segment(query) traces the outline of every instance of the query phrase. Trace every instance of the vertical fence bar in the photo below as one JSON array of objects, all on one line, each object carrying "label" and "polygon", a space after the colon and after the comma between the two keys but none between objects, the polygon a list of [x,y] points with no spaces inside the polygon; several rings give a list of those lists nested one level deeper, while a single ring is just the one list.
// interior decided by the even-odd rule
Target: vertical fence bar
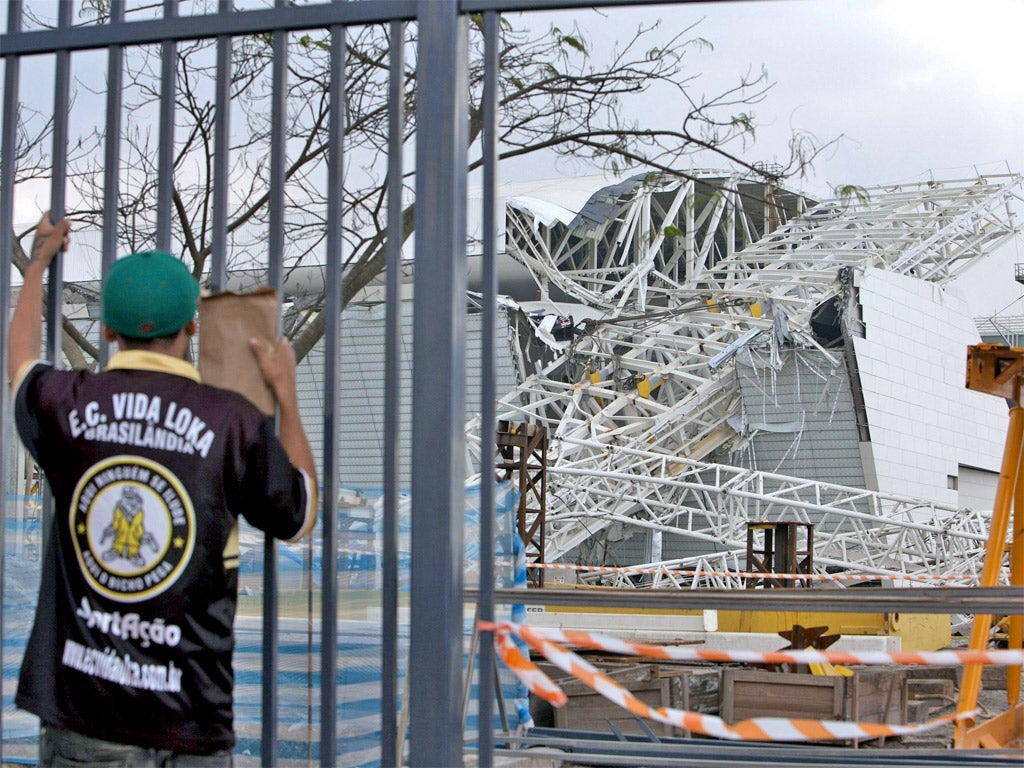
[{"label": "vertical fence bar", "polygon": [[[119,45],[111,45],[108,50],[104,161],[104,198],[102,218],[101,249],[101,276],[105,278],[116,257],[117,243],[121,123],[123,70],[123,48]],[[110,7],[110,25],[124,22],[125,8],[124,0],[112,0]],[[111,347],[101,333],[99,341],[100,358],[99,365],[101,369],[107,365]]]},{"label": "vertical fence bar", "polygon": [[412,500],[412,563],[410,657],[410,764],[414,766],[462,765],[461,695],[463,615],[464,436],[465,358],[467,67],[466,19],[459,15],[457,0],[419,0],[417,10],[419,33],[417,71],[416,220],[414,306]]},{"label": "vertical fence bar", "polygon": [[339,386],[339,326],[342,307],[344,173],[344,155],[347,53],[345,27],[337,26],[331,29],[331,46],[329,98],[327,251],[324,312],[327,319],[324,325],[324,363],[323,482],[322,535],[321,686],[321,718],[320,763],[325,768],[333,768],[337,751],[337,691],[336,678],[337,656],[337,525],[336,504],[339,482],[337,464],[337,431],[336,412]]},{"label": "vertical fence bar", "polygon": [[[158,165],[156,185],[157,193],[156,249],[170,252],[172,245],[172,221],[174,181],[175,123],[176,69],[177,45],[174,40],[164,40],[161,44],[161,82],[159,116],[159,130]],[[163,7],[164,17],[169,19],[177,16],[177,0],[164,0]]]},{"label": "vertical fence bar", "polygon": [[[270,156],[268,258],[268,282],[280,293],[282,286],[282,262],[284,247],[284,219],[286,171],[287,61],[287,32],[276,29],[272,34],[272,91]],[[276,763],[278,742],[277,733],[279,687],[277,677],[279,654],[277,645],[278,625],[278,570],[276,541],[271,537],[266,537],[264,547],[263,622],[263,666],[261,756],[265,764],[270,765]],[[275,8],[280,9],[286,6],[284,0],[276,0]]]},{"label": "vertical fence bar", "polygon": [[[50,198],[50,221],[58,221],[65,216],[65,193],[68,127],[68,111],[70,100],[70,51],[58,50],[55,55],[54,105],[52,145],[52,168]],[[62,332],[63,286],[63,254],[59,253],[50,264],[48,275],[46,348],[48,358],[56,363],[59,359]],[[58,26],[62,31],[71,27],[73,7],[71,3],[63,3],[59,5]]]},{"label": "vertical fence bar", "polygon": [[[10,57],[4,60],[4,84],[2,122],[2,134],[0,138],[0,261],[0,345],[0,370],[6,371],[8,351],[7,332],[10,315],[11,279],[10,266],[13,262],[13,201],[16,166],[16,146],[19,91],[20,57]],[[3,505],[0,515],[0,601],[2,601],[5,589],[7,501],[8,496],[7,477],[7,461],[12,452],[8,452],[6,439],[9,417],[9,388],[5,385],[0,387],[0,499]],[[6,33],[20,32],[22,11],[21,0],[9,0]],[[0,611],[0,653],[4,647],[5,634],[4,611]],[[3,757],[3,706],[0,698],[0,762]],[[0,669],[3,660],[0,654]]]},{"label": "vertical fence bar", "polygon": [[[68,127],[68,110],[70,102],[70,51],[57,49],[55,56],[53,132],[52,137],[52,161],[49,220],[56,222],[65,217],[65,195]],[[48,267],[46,302],[46,316],[45,357],[59,366],[62,336],[63,300],[63,254],[59,252]],[[41,479],[42,496],[41,527],[41,551],[46,551],[54,509],[54,501],[48,483]],[[58,28],[65,32],[71,27],[73,6],[69,3],[59,5]]]},{"label": "vertical fence bar", "polygon": [[[231,63],[231,36],[221,35],[216,39],[215,118],[214,132],[213,179],[210,270],[209,279],[211,291],[216,293],[226,288],[227,239],[227,215],[230,159]],[[232,13],[232,0],[219,0],[218,13],[225,15]]]},{"label": "vertical fence bar", "polygon": [[[494,621],[495,553],[494,529],[495,509],[495,461],[496,405],[495,348],[497,301],[496,237],[497,233],[497,127],[499,44],[499,14],[491,11],[484,14],[484,81],[482,101],[483,125],[481,140],[483,166],[482,257],[482,331],[480,449],[481,506],[480,511],[480,573],[479,616],[482,621]],[[494,741],[493,714],[495,695],[495,655],[492,632],[481,632],[478,671],[478,764],[483,768],[492,768]]]},{"label": "vertical fence bar", "polygon": [[404,743],[397,731],[399,573],[398,546],[401,439],[400,428],[401,366],[400,362],[401,294],[401,251],[404,231],[403,185],[404,81],[405,58],[404,43],[405,22],[392,21],[389,30],[389,101],[386,250],[385,365],[384,466],[382,552],[382,629],[381,738],[381,758],[384,768],[400,765],[399,744]]}]

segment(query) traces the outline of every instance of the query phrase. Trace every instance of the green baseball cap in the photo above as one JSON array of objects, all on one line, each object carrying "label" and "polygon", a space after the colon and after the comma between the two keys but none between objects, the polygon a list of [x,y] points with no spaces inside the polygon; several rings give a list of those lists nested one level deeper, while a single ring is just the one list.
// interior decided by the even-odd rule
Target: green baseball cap
[{"label": "green baseball cap", "polygon": [[110,270],[102,291],[102,323],[124,337],[146,339],[172,335],[185,326],[196,315],[199,286],[184,263],[167,253],[158,251],[148,251],[131,254],[115,261]]}]

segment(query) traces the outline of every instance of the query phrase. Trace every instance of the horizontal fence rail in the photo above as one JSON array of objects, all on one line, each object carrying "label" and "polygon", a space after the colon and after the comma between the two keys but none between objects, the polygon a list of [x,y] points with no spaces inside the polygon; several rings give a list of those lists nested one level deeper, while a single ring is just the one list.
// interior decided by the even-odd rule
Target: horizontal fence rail
[{"label": "horizontal fence rail", "polygon": [[[880,588],[814,591],[806,589],[780,590],[725,590],[715,589],[682,591],[593,589],[581,590],[549,588],[525,594],[513,589],[495,589],[494,600],[503,604],[525,603],[558,606],[587,606],[609,608],[677,609],[787,611],[821,611],[843,613],[876,612],[927,614],[980,613],[1012,615],[1024,612],[1024,588],[1010,587],[916,588]],[[474,590],[466,590],[467,601],[477,598]]]}]

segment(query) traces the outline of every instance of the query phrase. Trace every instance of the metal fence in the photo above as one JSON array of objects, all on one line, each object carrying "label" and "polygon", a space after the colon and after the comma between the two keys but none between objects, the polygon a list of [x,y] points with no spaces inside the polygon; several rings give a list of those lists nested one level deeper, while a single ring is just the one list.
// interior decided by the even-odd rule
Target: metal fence
[{"label": "metal fence", "polygon": [[[359,25],[384,25],[389,33],[388,211],[402,211],[404,42],[406,24],[417,28],[415,197],[416,209],[413,406],[411,627],[409,689],[409,755],[413,765],[457,765],[462,761],[463,632],[462,511],[464,490],[463,407],[467,154],[467,15],[483,14],[487,66],[484,153],[485,295],[485,329],[494,325],[495,150],[498,14],[504,8],[524,9],[573,5],[544,2],[458,2],[454,0],[384,0],[292,5],[280,0],[270,7],[239,11],[227,0],[197,15],[180,15],[178,0],[165,0],[155,18],[127,19],[125,0],[112,0],[104,23],[76,24],[73,2],[60,2],[55,27],[25,29],[23,2],[11,0],[1,47],[4,66],[2,171],[0,175],[0,231],[4,232],[2,258],[11,263],[18,127],[20,65],[23,56],[52,56],[54,91],[49,209],[54,220],[64,215],[73,57],[84,51],[107,51],[105,113],[96,129],[105,134],[101,264],[105,275],[117,252],[118,203],[122,173],[123,61],[132,46],[159,47],[159,110],[157,125],[155,246],[173,250],[177,46],[199,38],[216,40],[215,118],[209,284],[215,291],[225,283],[228,228],[231,41],[255,34],[269,37],[273,53],[265,275],[270,286],[281,287],[286,175],[285,100],[290,33],[327,30],[330,52],[327,210],[342,211],[345,160],[346,34]],[[398,708],[397,451],[385,455],[382,624],[381,761],[388,765],[397,760]],[[261,760],[265,764],[277,763],[278,657],[277,557],[275,544],[268,543],[264,554]],[[324,398],[335,402],[338,319],[342,307],[343,215],[326,216]],[[402,216],[390,215],[387,221],[387,371],[397,371],[398,298]],[[320,763],[332,766],[337,754],[335,719],[337,686],[320,686]],[[494,682],[490,673],[479,676],[480,764],[491,760]],[[322,481],[325,489],[338,488],[334,412],[327,406],[323,422]],[[387,374],[386,445],[397,446],[400,429],[398,375]],[[321,627],[321,680],[333,680],[337,662],[336,623],[326,620]],[[323,557],[322,616],[337,616],[336,559]],[[47,318],[61,318],[64,268],[59,257],[49,275]],[[324,553],[335,549],[335,497],[324,492],[321,514]],[[493,573],[482,568],[480,618],[493,616]],[[494,553],[490,514],[481,520],[481,564],[490,564]],[[49,321],[45,343],[48,359],[59,360],[61,323]],[[10,271],[0,269],[0,314],[10,315]],[[494,345],[485,342],[482,369],[493,372]],[[7,391],[4,387],[0,429],[9,435]],[[493,376],[485,378],[481,401],[494,403]],[[481,644],[481,669],[492,667],[491,644]],[[5,466],[16,446],[7,442],[0,450],[0,466]],[[484,485],[482,507],[493,508],[493,488]],[[494,424],[493,405],[482,422]]]},{"label": "metal fence", "polygon": [[[342,212],[345,188],[347,35],[366,25],[381,25],[391,42],[387,55],[387,132],[385,397],[381,629],[380,762],[391,766],[399,761],[399,584],[398,579],[399,433],[412,428],[412,504],[408,700],[410,765],[461,765],[463,758],[464,636],[463,514],[465,469],[464,403],[467,183],[467,27],[471,20],[482,29],[484,70],[482,124],[484,296],[483,301],[482,434],[494,434],[495,247],[500,17],[501,12],[632,4],[638,0],[363,0],[297,4],[275,0],[272,7],[236,11],[231,0],[195,15],[180,15],[179,0],[166,0],[151,18],[127,19],[125,0],[111,0],[104,23],[74,24],[75,3],[59,2],[55,27],[23,29],[23,0],[7,0],[7,30],[0,40],[4,69],[0,197],[1,259],[12,262],[18,148],[20,65],[24,56],[51,57],[54,89],[49,207],[55,219],[65,215],[73,56],[86,52],[106,52],[104,109],[96,127],[105,136],[101,252],[104,275],[118,252],[118,207],[124,175],[122,141],[124,55],[135,46],[154,46],[159,49],[158,150],[155,163],[155,246],[172,251],[175,215],[176,68],[178,44],[202,38],[216,44],[215,125],[213,133],[209,283],[214,290],[225,286],[229,198],[231,113],[231,46],[234,40],[257,35],[268,39],[272,57],[268,200],[264,266],[268,284],[281,287],[285,238],[287,147],[285,131],[290,34],[325,30],[329,64],[326,194],[324,288],[324,403],[321,476],[324,489],[338,489],[336,423],[338,324],[344,296],[345,222]],[[412,393],[399,391],[400,250],[403,239],[403,177],[404,78],[407,74],[405,32],[410,23],[416,26],[416,89],[414,347]],[[274,543],[264,549],[260,760],[266,765],[278,762],[278,558]],[[495,610],[493,485],[481,484],[478,618],[490,620]],[[490,673],[478,675],[478,759],[481,766],[493,763],[495,682]],[[320,685],[319,763],[333,766],[337,759],[337,685]],[[336,622],[320,622],[320,680],[334,680],[339,661]],[[321,556],[322,617],[338,616],[337,559]],[[322,553],[336,550],[336,501],[334,493],[322,493]],[[0,467],[6,467],[17,447],[10,437],[9,393],[0,387]],[[61,318],[63,265],[58,257],[49,276],[47,317]],[[9,317],[12,290],[10,269],[0,270],[0,316]],[[59,360],[61,322],[47,323],[47,357]],[[495,665],[491,643],[482,642],[476,669],[489,670]],[[400,423],[399,401],[412,397],[412,424]],[[493,441],[482,440],[481,466],[493,466]],[[703,608],[715,598],[682,593]],[[916,610],[911,597],[898,601],[902,610]],[[0,359],[7,355],[6,333],[0,335]],[[771,599],[758,598],[758,606],[771,608]],[[16,491],[4,486],[4,499]]]}]

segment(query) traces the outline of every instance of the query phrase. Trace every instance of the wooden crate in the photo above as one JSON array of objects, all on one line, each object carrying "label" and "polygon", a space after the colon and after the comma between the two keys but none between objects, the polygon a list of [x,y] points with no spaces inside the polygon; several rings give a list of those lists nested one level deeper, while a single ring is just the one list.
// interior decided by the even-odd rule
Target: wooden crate
[{"label": "wooden crate", "polygon": [[783,673],[749,669],[729,668],[722,671],[720,716],[730,724],[750,718],[771,716],[778,717],[902,724],[907,720],[905,670],[874,667],[855,668],[853,677],[811,675],[807,673]]},{"label": "wooden crate", "polygon": [[[600,665],[600,669],[640,700],[652,707],[668,707],[710,714],[718,713],[720,671],[716,668],[691,667],[651,664],[632,664],[628,665]],[[554,710],[555,728],[608,732],[611,724],[622,733],[644,735],[644,730],[631,713],[605,698],[577,680],[570,678],[557,681],[569,699],[563,707]],[[653,721],[644,721],[655,734],[671,736],[690,736],[689,731]]]}]

